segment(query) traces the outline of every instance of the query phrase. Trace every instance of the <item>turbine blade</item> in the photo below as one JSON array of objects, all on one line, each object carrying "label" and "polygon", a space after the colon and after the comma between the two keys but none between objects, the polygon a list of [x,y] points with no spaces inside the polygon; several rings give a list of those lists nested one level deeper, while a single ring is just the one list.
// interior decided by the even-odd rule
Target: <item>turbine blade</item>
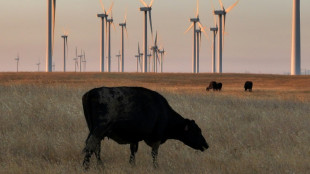
[{"label": "turbine blade", "polygon": [[211,1],[211,6],[213,11],[215,11],[213,0],[209,0]]},{"label": "turbine blade", "polygon": [[199,0],[197,0],[197,7],[196,16],[198,19],[199,15]]},{"label": "turbine blade", "polygon": [[140,52],[139,41],[138,44],[138,54],[140,57]]},{"label": "turbine blade", "polygon": [[226,13],[228,13],[237,5],[240,0],[237,0],[233,5],[228,8],[227,7]]},{"label": "turbine blade", "polygon": [[127,19],[127,7],[126,9],[124,19],[124,23],[126,23]]},{"label": "turbine blade", "polygon": [[128,33],[126,25],[125,27],[125,31],[127,39],[128,37]]},{"label": "turbine blade", "polygon": [[100,0],[101,6],[104,13],[105,11],[104,5],[102,1],[102,0]]},{"label": "turbine blade", "polygon": [[[206,27],[203,27],[201,23],[199,21],[198,24],[201,29],[201,30],[209,41],[209,37],[206,31],[205,30]],[[200,33],[200,35],[201,35],[201,34]]]},{"label": "turbine blade", "polygon": [[193,29],[194,23],[192,23],[188,29],[184,32],[184,34],[188,32],[192,27]]},{"label": "turbine blade", "polygon": [[151,11],[150,9],[149,14],[150,25],[151,31],[152,36],[153,35],[152,22]]},{"label": "turbine blade", "polygon": [[114,4],[114,1],[112,1],[112,3],[108,11],[107,10],[107,15],[111,12]]},{"label": "turbine blade", "polygon": [[150,7],[152,7],[152,3],[153,5],[154,0],[152,0],[149,6]]},{"label": "turbine blade", "polygon": [[216,15],[213,14],[214,20],[214,25],[217,27]]},{"label": "turbine blade", "polygon": [[113,21],[112,24],[112,25],[114,29],[115,32],[116,30],[116,28]]},{"label": "turbine blade", "polygon": [[148,7],[146,3],[145,4],[144,0],[140,0],[141,3],[146,7]]},{"label": "turbine blade", "polygon": [[221,0],[219,0],[221,8],[222,8],[223,11],[224,9],[224,8],[223,4]]},{"label": "turbine blade", "polygon": [[156,31],[155,44],[156,47],[157,45],[157,31]]}]

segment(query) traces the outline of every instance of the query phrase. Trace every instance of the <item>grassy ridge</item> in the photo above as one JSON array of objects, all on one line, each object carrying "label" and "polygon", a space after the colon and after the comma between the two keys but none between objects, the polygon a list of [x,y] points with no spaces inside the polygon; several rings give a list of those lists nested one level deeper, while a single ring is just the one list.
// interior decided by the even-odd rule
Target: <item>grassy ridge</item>
[{"label": "grassy ridge", "polygon": [[[310,89],[310,76],[288,76],[228,74],[220,75],[205,74],[201,75],[181,74],[144,75],[138,74],[106,74],[88,73],[84,74],[42,73],[2,73],[0,79],[0,173],[84,173],[81,165],[83,158],[82,150],[88,132],[81,105],[81,96],[91,88],[99,86],[144,86],[158,91],[166,97],[173,108],[185,117],[194,119],[201,128],[206,139],[210,145],[210,149],[206,152],[197,152],[177,141],[170,140],[159,148],[159,170],[153,170],[151,159],[150,148],[141,141],[137,157],[137,166],[132,168],[128,163],[130,153],[129,146],[118,145],[111,140],[105,140],[102,144],[102,155],[105,166],[97,166],[94,157],[89,173],[309,173],[310,155],[310,101],[309,97]],[[210,80],[222,81],[225,89],[220,93],[211,92],[206,93],[204,89]],[[244,93],[242,87],[245,80],[252,80],[254,84],[254,93]]]}]

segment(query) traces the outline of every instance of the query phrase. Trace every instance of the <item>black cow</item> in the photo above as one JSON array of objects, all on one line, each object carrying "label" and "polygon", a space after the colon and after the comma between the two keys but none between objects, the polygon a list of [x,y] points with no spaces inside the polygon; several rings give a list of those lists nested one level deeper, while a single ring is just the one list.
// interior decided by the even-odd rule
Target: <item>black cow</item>
[{"label": "black cow", "polygon": [[244,87],[245,91],[249,90],[249,92],[252,92],[253,82],[251,81],[246,81],[244,85]]},{"label": "black cow", "polygon": [[90,157],[94,153],[99,163],[101,162],[100,155],[100,142],[106,137],[110,138],[120,144],[130,144],[131,153],[129,162],[133,165],[135,164],[135,154],[138,149],[138,143],[143,140],[152,148],[152,154],[154,167],[158,167],[157,158],[159,146],[169,139],[175,139],[181,141],[185,144],[195,149],[203,151],[209,147],[201,133],[201,130],[193,120],[185,119],[171,108],[166,99],[158,93],[141,87],[102,87],[91,90],[84,95],[82,100],[85,117],[90,132],[87,138],[84,150],[85,156],[83,164],[86,169],[89,167]]},{"label": "black cow", "polygon": [[222,87],[222,83],[218,83],[215,81],[211,81],[209,85],[206,89],[206,91],[210,91],[208,90],[213,89],[213,91],[221,91]]}]

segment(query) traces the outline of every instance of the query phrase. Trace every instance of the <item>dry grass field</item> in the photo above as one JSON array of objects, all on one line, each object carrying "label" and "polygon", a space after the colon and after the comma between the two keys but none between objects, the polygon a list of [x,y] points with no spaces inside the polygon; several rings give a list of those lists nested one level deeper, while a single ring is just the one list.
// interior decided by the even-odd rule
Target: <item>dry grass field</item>
[{"label": "dry grass field", "polygon": [[[6,174],[43,173],[51,174],[60,173],[158,173],[204,173],[217,174],[230,173],[234,174],[249,173],[310,173],[310,76],[293,76],[242,74],[225,74],[221,75],[205,74],[139,74],[131,73],[125,74],[113,73],[109,74],[91,73],[0,73],[0,173]],[[82,109],[81,98],[86,91],[98,86],[143,86],[157,91],[166,97],[172,107],[184,117],[194,119],[200,127],[210,147],[206,152],[198,152],[177,141],[171,140],[162,145],[159,150],[159,169],[153,169],[152,160],[150,153],[151,149],[142,141],[136,158],[137,166],[131,167],[128,162],[130,153],[129,145],[119,145],[111,140],[102,141],[102,155],[104,166],[97,166],[94,157],[89,171],[85,172],[82,167],[83,156],[82,151],[88,132]],[[211,80],[223,82],[223,92],[206,92],[205,88]],[[243,85],[246,80],[254,81],[253,93],[244,92]]]}]

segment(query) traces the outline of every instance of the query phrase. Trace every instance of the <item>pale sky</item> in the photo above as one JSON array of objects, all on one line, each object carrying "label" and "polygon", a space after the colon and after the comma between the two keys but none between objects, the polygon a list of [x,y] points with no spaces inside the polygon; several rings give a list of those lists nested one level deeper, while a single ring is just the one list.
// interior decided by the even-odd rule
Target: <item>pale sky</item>
[{"label": "pale sky", "polygon": [[[225,42],[223,57],[223,73],[266,73],[281,74],[290,72],[291,38],[292,8],[292,0],[240,0],[239,4],[227,15]],[[20,58],[20,71],[37,71],[37,64],[40,58],[41,66],[41,71],[45,71],[46,48],[47,38],[47,0],[0,0],[0,72],[16,71],[16,63],[14,59],[19,52]],[[69,32],[69,57],[67,61],[67,67],[68,71],[74,71],[75,46],[86,51],[87,71],[99,71],[100,35],[100,19],[95,16],[102,12],[99,0],[57,0],[56,15],[55,46],[53,60],[56,66],[56,71],[63,71],[63,40],[61,36],[65,27]],[[163,46],[168,53],[165,58],[164,67],[164,72],[191,72],[192,66],[192,31],[183,34],[190,24],[189,19],[195,16],[196,10],[196,0],[154,0],[152,15],[154,33],[157,29],[159,36],[159,45]],[[139,41],[142,50],[143,18],[143,13],[138,10],[143,5],[137,0],[114,0],[113,16],[115,21],[116,31],[112,30],[112,71],[117,72],[117,60],[115,56],[120,49],[121,39],[120,41],[121,31],[118,23],[122,22],[126,7],[128,12],[127,25],[129,38],[125,41],[125,72],[136,72],[136,63],[137,45]],[[306,68],[310,71],[310,0],[301,0],[301,53],[302,71]],[[203,37],[200,55],[200,72],[211,72],[211,41]],[[201,23],[209,28],[213,23],[212,10],[210,0],[200,0],[200,17]],[[235,0],[223,0],[223,4],[227,8],[235,2]],[[110,5],[112,0],[103,0],[107,9]],[[218,1],[214,0],[216,9],[220,9]],[[149,46],[152,38],[149,35]],[[148,5],[150,0],[145,0]],[[207,33],[211,36],[211,32]]]}]

